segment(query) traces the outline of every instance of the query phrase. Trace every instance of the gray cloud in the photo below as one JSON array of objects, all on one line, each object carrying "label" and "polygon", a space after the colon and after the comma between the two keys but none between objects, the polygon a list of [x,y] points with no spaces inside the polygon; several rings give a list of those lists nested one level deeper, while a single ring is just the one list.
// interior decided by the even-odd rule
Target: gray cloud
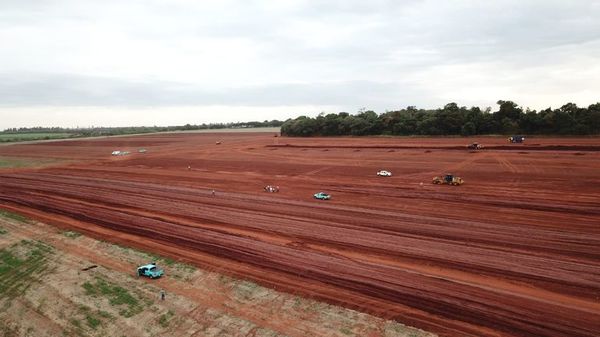
[{"label": "gray cloud", "polygon": [[136,82],[117,79],[68,75],[6,74],[0,76],[0,106],[9,107],[44,106],[114,106],[127,107],[217,105],[246,106],[323,105],[380,107],[391,106],[401,101],[408,101],[416,91],[412,90],[398,91],[402,84],[364,81],[293,83],[284,83],[256,86],[234,87],[222,89],[206,89],[187,84],[160,81],[146,82]]},{"label": "gray cloud", "polygon": [[598,101],[600,65],[600,3],[594,0],[564,1],[553,0],[439,1],[432,0],[320,1],[173,1],[111,0],[99,2],[68,0],[22,1],[9,0],[0,2],[0,42],[4,46],[0,52],[0,106],[4,109],[48,106],[141,107],[169,107],[218,104],[225,106],[334,106],[350,111],[365,107],[383,110],[409,105],[435,107],[449,101],[482,106],[493,105],[498,98],[513,99],[524,105],[539,108],[571,101],[584,105]]}]

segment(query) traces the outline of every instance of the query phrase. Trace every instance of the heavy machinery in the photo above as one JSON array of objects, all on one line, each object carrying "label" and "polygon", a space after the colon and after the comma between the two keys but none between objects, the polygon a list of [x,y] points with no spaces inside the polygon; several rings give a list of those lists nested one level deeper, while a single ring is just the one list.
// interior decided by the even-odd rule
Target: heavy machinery
[{"label": "heavy machinery", "polygon": [[438,176],[434,177],[432,181],[433,184],[445,184],[457,186],[462,185],[464,182],[462,178],[454,176],[455,175],[450,174],[446,174],[446,175],[440,177]]},{"label": "heavy machinery", "polygon": [[525,139],[525,137],[520,135],[516,135],[509,137],[508,140],[511,143],[523,143]]},{"label": "heavy machinery", "polygon": [[268,185],[264,187],[264,191],[272,193],[276,193],[279,192],[279,186]]},{"label": "heavy machinery", "polygon": [[473,143],[472,143],[466,146],[470,150],[479,150],[483,148],[483,145],[480,144],[476,142],[475,142]]},{"label": "heavy machinery", "polygon": [[137,272],[138,276],[144,276],[153,279],[161,277],[164,273],[163,269],[158,268],[156,265],[157,264],[153,262],[146,265],[141,266],[137,268]]},{"label": "heavy machinery", "polygon": [[387,177],[391,177],[392,175],[393,174],[389,171],[385,170],[381,170],[377,172],[377,176]]}]

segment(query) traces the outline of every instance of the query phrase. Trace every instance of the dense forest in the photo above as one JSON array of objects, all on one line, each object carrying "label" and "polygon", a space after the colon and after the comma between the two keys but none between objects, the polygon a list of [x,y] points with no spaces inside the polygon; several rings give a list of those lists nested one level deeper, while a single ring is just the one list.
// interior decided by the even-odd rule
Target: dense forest
[{"label": "dense forest", "polygon": [[524,110],[513,101],[497,101],[498,110],[492,112],[490,107],[482,111],[479,107],[460,107],[455,103],[446,104],[443,108],[432,110],[418,109],[412,106],[396,111],[390,111],[380,114],[373,111],[360,110],[355,116],[345,112],[325,114],[321,114],[315,118],[303,116],[288,120],[282,126],[281,131],[282,135],[292,136],[391,135],[455,135],[516,134],[581,135],[593,135],[600,134],[600,103],[593,104],[586,108],[582,108],[570,102],[558,109],[548,109],[537,111],[528,109]]}]

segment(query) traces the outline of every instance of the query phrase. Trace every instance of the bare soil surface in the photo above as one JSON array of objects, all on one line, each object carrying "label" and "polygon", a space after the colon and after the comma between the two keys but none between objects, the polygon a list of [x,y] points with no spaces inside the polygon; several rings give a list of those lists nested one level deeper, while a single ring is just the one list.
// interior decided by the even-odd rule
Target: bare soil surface
[{"label": "bare soil surface", "polygon": [[[275,291],[250,281],[232,278],[222,274],[203,270],[165,258],[86,237],[77,232],[60,230],[42,223],[17,221],[0,217],[0,271],[2,275],[0,282],[0,336],[7,336],[248,336],[259,337],[308,336],[435,337],[434,335],[396,322],[321,302]],[[167,272],[164,278],[153,280],[134,276],[136,266],[147,263],[151,260],[155,261]],[[165,301],[160,298],[161,290],[165,292]]]},{"label": "bare soil surface", "polygon": [[[189,134],[178,133],[0,147],[0,155],[70,160],[68,164],[42,168],[6,168],[0,171],[0,207],[67,229],[76,230],[100,239],[147,250],[204,268],[244,278],[277,289],[338,304],[448,336],[596,336],[600,334],[600,144],[600,138],[528,138],[524,144],[508,144],[505,138],[282,138],[270,133]],[[451,172],[466,180],[463,186],[431,185],[432,176]],[[315,201],[311,195],[319,191],[332,194],[331,201]],[[469,152],[465,145],[477,141],[487,148]],[[280,186],[280,193],[264,193],[264,185]],[[394,172],[392,177],[376,177],[375,172],[384,169]],[[131,151],[129,156],[110,157],[112,150]],[[136,152],[142,146],[147,153]]]}]

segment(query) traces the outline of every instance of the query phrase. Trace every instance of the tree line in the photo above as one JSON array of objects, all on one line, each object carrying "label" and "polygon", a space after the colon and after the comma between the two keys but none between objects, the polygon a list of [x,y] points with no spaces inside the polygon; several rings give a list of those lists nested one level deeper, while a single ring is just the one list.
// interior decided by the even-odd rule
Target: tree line
[{"label": "tree line", "polygon": [[281,127],[281,134],[288,136],[318,136],[407,135],[460,135],[464,136],[494,134],[523,134],[532,135],[536,134],[567,135],[600,135],[600,103],[593,104],[584,109],[573,103],[568,103],[557,109],[548,108],[539,112],[528,108],[524,110],[512,101],[499,100],[497,111],[488,108],[483,110],[478,107],[460,107],[455,103],[450,103],[441,108],[430,110],[410,106],[404,109],[377,114],[373,111],[364,109],[353,115],[346,112],[322,114],[314,118],[303,116],[287,120]]}]

